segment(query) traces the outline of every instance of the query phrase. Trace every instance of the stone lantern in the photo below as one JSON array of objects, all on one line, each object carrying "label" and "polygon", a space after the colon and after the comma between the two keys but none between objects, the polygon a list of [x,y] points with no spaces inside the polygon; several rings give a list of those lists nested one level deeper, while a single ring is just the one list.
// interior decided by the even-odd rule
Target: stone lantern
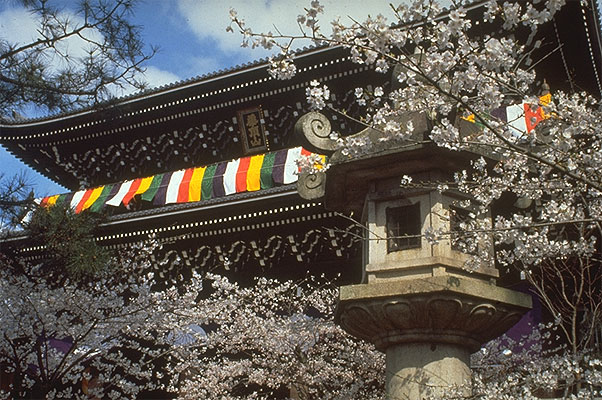
[{"label": "stone lantern", "polygon": [[431,245],[423,236],[430,228],[453,233],[456,217],[470,210],[454,209],[460,194],[417,186],[413,189],[401,188],[401,176],[408,175],[419,181],[444,181],[454,171],[467,166],[474,154],[448,151],[423,140],[429,128],[428,119],[422,114],[409,115],[415,128],[412,142],[382,141],[379,132],[367,128],[353,136],[374,144],[369,151],[352,157],[339,150],[330,138],[330,123],[323,114],[311,112],[301,117],[295,127],[311,150],[331,155],[328,172],[299,176],[298,187],[300,195],[310,199],[321,198],[329,209],[353,214],[364,228],[365,236],[363,247],[363,284],[342,286],[336,313],[337,322],[350,334],[373,343],[386,354],[386,375],[387,399],[420,399],[430,394],[435,396],[443,390],[466,383],[470,377],[469,357],[484,343],[502,334],[515,324],[532,305],[529,295],[496,286],[497,271],[492,264],[475,271],[468,271],[463,267],[470,255],[462,253],[449,239]]}]

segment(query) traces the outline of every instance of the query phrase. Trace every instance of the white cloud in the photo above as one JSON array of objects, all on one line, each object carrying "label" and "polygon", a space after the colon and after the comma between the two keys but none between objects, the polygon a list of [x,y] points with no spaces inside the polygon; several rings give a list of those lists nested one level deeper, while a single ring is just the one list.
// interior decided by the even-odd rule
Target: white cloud
[{"label": "white cloud", "polygon": [[39,25],[39,20],[33,15],[23,8],[11,8],[0,13],[0,38],[11,43],[25,44],[34,40],[39,36],[36,30]]},{"label": "white cloud", "polygon": [[[160,86],[174,83],[181,80],[176,74],[159,68],[154,66],[147,66],[145,72],[137,77],[143,82],[147,84],[148,89],[156,88]],[[126,85],[122,87],[112,84],[107,87],[112,96],[119,98],[133,94],[140,90],[131,85]]]},{"label": "white cloud", "polygon": [[142,77],[142,80],[146,82],[150,88],[160,87],[159,86],[173,83],[179,81],[180,79],[177,75],[171,72],[163,70],[153,66],[148,66],[145,72]]},{"label": "white cloud", "polygon": [[[42,38],[38,31],[41,26],[41,17],[28,11],[23,7],[7,8],[0,15],[0,39],[12,44],[19,45],[25,45]],[[73,61],[86,56],[92,45],[77,35],[61,41],[55,45],[58,52],[72,58]],[[50,66],[57,70],[65,66],[65,58],[52,50],[48,49],[45,52],[45,56],[48,61]],[[69,21],[69,26],[74,28],[83,24],[83,19],[77,15],[67,11],[63,11],[58,14],[58,18],[63,21]],[[80,34],[88,39],[98,42],[102,40],[102,35],[97,30],[87,29]]]},{"label": "white cloud", "polygon": [[[241,35],[237,33],[228,33],[224,30],[230,24],[229,11],[233,7],[238,13],[239,17],[244,19],[249,27],[258,32],[275,31],[276,26],[281,33],[298,34],[299,32],[296,21],[297,15],[305,13],[304,7],[309,7],[309,1],[279,0],[266,1],[232,0],[179,0],[178,9],[187,22],[190,28],[200,40],[212,39],[217,41],[220,50],[224,52],[247,52],[240,48]],[[357,20],[364,20],[367,15],[375,16],[380,13],[392,20],[394,14],[389,6],[390,0],[326,0],[321,2],[325,9],[325,14],[320,17],[322,27],[326,29],[325,33],[330,33],[330,22],[340,15],[342,23],[351,22],[346,16],[350,16]],[[258,51],[248,52],[250,59],[260,58],[268,54],[264,51]]]}]

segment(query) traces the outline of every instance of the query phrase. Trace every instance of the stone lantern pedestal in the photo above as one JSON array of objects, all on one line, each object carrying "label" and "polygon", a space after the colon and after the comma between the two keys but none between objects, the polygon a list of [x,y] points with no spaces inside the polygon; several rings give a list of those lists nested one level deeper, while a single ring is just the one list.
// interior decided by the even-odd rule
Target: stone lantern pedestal
[{"label": "stone lantern pedestal", "polygon": [[436,394],[444,389],[466,383],[470,377],[469,355],[480,348],[481,344],[502,334],[516,323],[530,306],[530,298],[523,294],[470,278],[442,275],[416,279],[387,281],[341,287],[339,303],[336,314],[337,322],[350,334],[375,344],[378,349],[386,353],[386,378],[388,399],[420,399],[423,395]]},{"label": "stone lantern pedestal", "polygon": [[[386,354],[386,375],[387,399],[421,399],[431,395],[435,396],[452,387],[462,386],[469,395],[470,354],[479,349],[482,344],[502,334],[515,324],[531,306],[531,297],[525,294],[496,286],[497,270],[487,261],[493,257],[484,257],[480,268],[467,271],[463,266],[473,255],[462,253],[452,240],[459,216],[469,214],[471,210],[457,207],[467,198],[452,191],[438,191],[429,186],[401,187],[401,177],[407,175],[419,182],[447,181],[453,172],[467,167],[474,154],[444,150],[424,140],[429,128],[426,117],[421,114],[408,114],[415,128],[412,141],[402,142],[382,139],[379,132],[367,129],[353,136],[375,145],[369,151],[351,156],[345,152],[335,150],[335,143],[329,139],[330,123],[322,114],[312,112],[301,117],[296,127],[311,150],[331,155],[328,172],[301,175],[297,184],[300,195],[309,199],[323,199],[327,208],[352,214],[364,228],[365,238],[363,246],[363,284],[342,286],[335,319],[348,333],[372,343]],[[447,238],[434,245],[425,240],[425,233],[433,230],[448,232]],[[479,254],[491,255],[493,251],[488,240],[479,246]]]}]

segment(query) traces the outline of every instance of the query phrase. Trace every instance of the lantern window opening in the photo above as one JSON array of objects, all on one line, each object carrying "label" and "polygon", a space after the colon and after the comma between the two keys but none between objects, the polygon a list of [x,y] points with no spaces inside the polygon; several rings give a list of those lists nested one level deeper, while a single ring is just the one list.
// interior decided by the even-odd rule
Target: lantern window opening
[{"label": "lantern window opening", "polygon": [[420,202],[415,203],[415,204],[397,207],[390,207],[386,209],[387,253],[416,248],[421,248],[421,221]]}]

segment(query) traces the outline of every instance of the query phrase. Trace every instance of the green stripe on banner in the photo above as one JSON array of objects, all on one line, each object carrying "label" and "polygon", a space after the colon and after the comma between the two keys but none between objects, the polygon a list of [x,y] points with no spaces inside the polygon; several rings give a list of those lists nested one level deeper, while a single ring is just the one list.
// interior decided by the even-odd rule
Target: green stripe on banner
[{"label": "green stripe on banner", "polygon": [[62,204],[65,200],[67,196],[67,194],[60,194],[55,203],[56,206],[62,205]]},{"label": "green stripe on banner", "polygon": [[90,212],[100,212],[105,203],[106,200],[110,193],[113,186],[113,184],[108,184],[110,185],[105,185],[100,195],[99,196],[89,208]]},{"label": "green stripe on banner", "polygon": [[261,189],[268,189],[274,187],[274,182],[272,177],[272,173],[275,157],[275,153],[273,152],[271,153],[265,153],[264,157],[260,172],[260,185]]},{"label": "green stripe on banner", "polygon": [[154,176],[148,189],[141,195],[141,199],[145,201],[152,201],[156,194],[162,181],[162,180],[164,173],[161,173]]},{"label": "green stripe on banner", "polygon": [[213,179],[217,168],[217,164],[213,164],[206,167],[205,173],[203,177],[201,188],[201,200],[209,199],[212,197],[213,185]]}]

